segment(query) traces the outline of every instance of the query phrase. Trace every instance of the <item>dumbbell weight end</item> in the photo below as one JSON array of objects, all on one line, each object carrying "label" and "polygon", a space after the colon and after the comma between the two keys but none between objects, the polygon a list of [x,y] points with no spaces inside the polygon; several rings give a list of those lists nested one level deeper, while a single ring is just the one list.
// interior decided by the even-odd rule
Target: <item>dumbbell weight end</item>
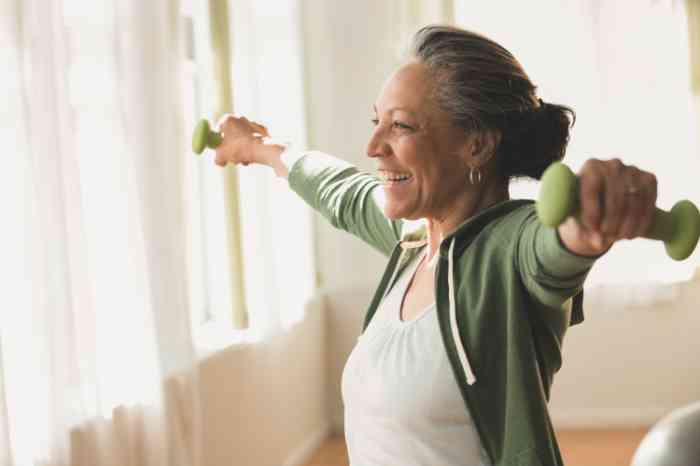
[{"label": "dumbbell weight end", "polygon": [[222,136],[218,133],[211,131],[209,123],[206,119],[202,119],[195,128],[192,139],[192,148],[194,153],[201,154],[207,146],[208,147],[213,149],[222,143]]},{"label": "dumbbell weight end", "polygon": [[[668,255],[675,260],[683,260],[692,254],[700,236],[700,211],[690,200],[681,200],[674,205],[670,212],[656,208],[650,229],[643,237],[663,241]],[[561,224],[567,217],[579,215],[580,207],[578,192],[578,178],[564,163],[554,162],[543,174],[536,208],[540,221],[544,224],[554,228]]]}]

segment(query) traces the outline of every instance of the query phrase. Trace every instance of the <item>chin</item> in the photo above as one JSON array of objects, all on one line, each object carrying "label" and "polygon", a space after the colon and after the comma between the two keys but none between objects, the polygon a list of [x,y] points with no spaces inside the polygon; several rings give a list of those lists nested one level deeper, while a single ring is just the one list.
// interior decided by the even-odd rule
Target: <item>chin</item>
[{"label": "chin", "polygon": [[401,219],[403,218],[400,213],[389,209],[385,209],[384,212],[385,217],[386,217],[391,220],[396,220]]},{"label": "chin", "polygon": [[402,219],[403,218],[401,210],[390,204],[388,204],[384,206],[383,212],[385,216],[386,217],[392,220]]},{"label": "chin", "polygon": [[401,209],[397,207],[389,205],[385,207],[384,212],[385,217],[391,220],[416,220],[422,217],[413,215],[412,215],[410,211],[407,212],[406,209]]},{"label": "chin", "polygon": [[392,220],[417,220],[423,217],[418,215],[419,211],[416,200],[413,196],[404,196],[400,197],[389,194],[385,191],[385,195],[383,208],[383,212],[386,217]]}]

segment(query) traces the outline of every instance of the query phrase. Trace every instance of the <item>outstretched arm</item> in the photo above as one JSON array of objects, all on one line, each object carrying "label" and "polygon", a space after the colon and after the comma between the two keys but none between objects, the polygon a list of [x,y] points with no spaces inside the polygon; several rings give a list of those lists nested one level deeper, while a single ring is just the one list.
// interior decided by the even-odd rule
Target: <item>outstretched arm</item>
[{"label": "outstretched arm", "polygon": [[383,213],[383,194],[378,177],[362,172],[346,161],[318,151],[288,151],[284,145],[270,143],[264,139],[268,134],[265,126],[229,115],[220,122],[223,140],[216,150],[216,163],[224,167],[229,162],[246,165],[253,163],[263,164],[272,168],[277,175],[287,179],[291,188],[335,227],[353,234],[387,256],[391,253],[401,235],[402,220],[389,220]]},{"label": "outstretched arm", "polygon": [[298,158],[290,169],[288,177],[289,186],[336,228],[346,231],[361,239],[386,256],[390,255],[400,237],[403,222],[399,220],[391,220],[384,215],[383,208],[384,198],[379,179],[373,175],[363,172],[346,161],[318,151],[311,151]]},{"label": "outstretched arm", "polygon": [[623,239],[631,239],[642,236],[649,230],[653,219],[657,194],[657,181],[653,174],[622,163],[619,159],[606,160],[590,159],[583,165],[579,178],[579,198],[581,202],[581,213],[579,218],[571,217],[557,228],[560,236],[567,249],[580,255],[595,256],[606,253],[616,241]]},{"label": "outstretched arm", "polygon": [[526,220],[518,237],[517,263],[523,282],[534,297],[548,305],[557,305],[576,293],[582,288],[584,280],[595,260],[605,254],[615,242],[621,239],[630,239],[644,235],[649,228],[652,220],[656,198],[656,178],[652,174],[624,164],[618,159],[604,160],[591,159],[585,163],[579,176],[581,211],[579,217],[571,217],[555,229],[547,227],[540,223],[533,212]]}]

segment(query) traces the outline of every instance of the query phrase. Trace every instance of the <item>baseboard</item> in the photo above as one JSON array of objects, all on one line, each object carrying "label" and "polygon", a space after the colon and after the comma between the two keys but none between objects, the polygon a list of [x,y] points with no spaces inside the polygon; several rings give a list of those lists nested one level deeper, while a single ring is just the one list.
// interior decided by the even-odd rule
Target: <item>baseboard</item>
[{"label": "baseboard", "polygon": [[336,414],[333,418],[332,422],[333,430],[333,434],[336,435],[344,436],[344,413],[342,412]]},{"label": "baseboard", "polygon": [[[670,406],[668,407],[651,407],[643,409],[635,408],[611,409],[602,408],[588,409],[568,409],[560,410],[550,409],[550,416],[556,429],[592,429],[649,427],[680,406]],[[334,435],[343,435],[344,425],[342,414],[334,417],[332,423]]]},{"label": "baseboard", "polygon": [[308,463],[314,454],[320,447],[326,439],[332,435],[333,431],[333,422],[329,421],[314,433],[309,436],[307,440],[289,454],[282,466],[302,466]]},{"label": "baseboard", "polygon": [[567,409],[558,410],[550,408],[550,415],[555,428],[573,429],[578,428],[625,428],[648,427],[654,424],[663,417],[679,406],[657,407],[642,408],[623,408]]}]

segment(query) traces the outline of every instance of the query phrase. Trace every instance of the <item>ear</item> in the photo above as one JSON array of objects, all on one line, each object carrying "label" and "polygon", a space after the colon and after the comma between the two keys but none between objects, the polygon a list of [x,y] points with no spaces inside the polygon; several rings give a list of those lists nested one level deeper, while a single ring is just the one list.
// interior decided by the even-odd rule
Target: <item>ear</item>
[{"label": "ear", "polygon": [[501,137],[500,132],[493,130],[483,130],[481,131],[472,133],[468,138],[464,148],[465,149],[462,155],[466,165],[472,167],[482,167],[490,162],[493,158],[500,143]]}]

